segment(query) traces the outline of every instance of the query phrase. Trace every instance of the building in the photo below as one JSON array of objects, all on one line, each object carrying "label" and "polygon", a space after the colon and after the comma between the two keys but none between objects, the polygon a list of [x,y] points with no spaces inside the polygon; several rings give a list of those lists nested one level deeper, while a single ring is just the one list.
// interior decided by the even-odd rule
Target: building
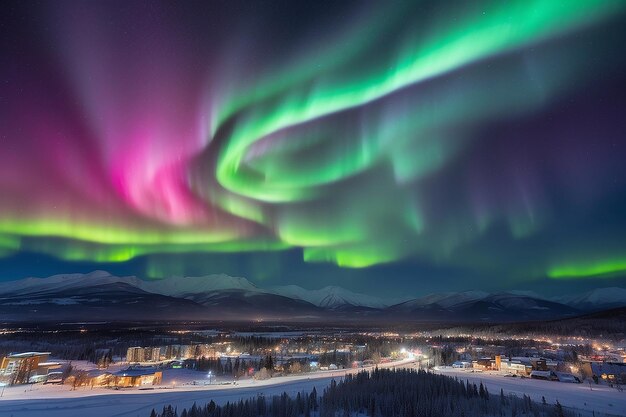
[{"label": "building", "polygon": [[153,367],[131,367],[129,368],[112,374],[113,376],[113,385],[117,387],[133,387],[151,385],[159,385],[162,381],[162,372]]},{"label": "building", "polygon": [[161,357],[161,347],[130,347],[127,351],[127,362],[131,363],[150,362],[156,362],[160,361]]},{"label": "building", "polygon": [[581,372],[585,378],[592,378],[597,381],[603,380],[609,383],[623,384],[626,383],[626,363],[617,362],[613,363],[605,362],[585,362],[581,368]]},{"label": "building", "polygon": [[88,386],[95,387],[117,387],[121,388],[132,387],[137,387],[160,384],[163,379],[163,373],[155,368],[151,367],[130,367],[127,369],[113,373],[98,369],[94,369],[89,371],[81,371],[72,375],[65,380],[66,384],[74,385],[74,387]]},{"label": "building", "polygon": [[144,348],[140,347],[129,347],[127,350],[127,356],[126,354],[127,362],[131,363],[144,362],[145,360],[145,352]]},{"label": "building", "polygon": [[548,371],[547,361],[545,359],[537,358],[532,358],[530,359],[533,369],[533,370],[542,371]]},{"label": "building", "polygon": [[98,387],[136,387],[161,384],[162,380],[162,372],[153,367],[130,367],[125,370],[113,373],[102,370],[81,371],[72,375],[65,380],[65,383],[73,385],[76,387],[85,386]]},{"label": "building", "polygon": [[554,371],[549,370],[545,371],[541,370],[534,370],[530,373],[530,377],[534,379],[540,379],[553,381],[558,380],[558,377]]},{"label": "building", "polygon": [[486,358],[481,358],[472,362],[472,366],[474,369],[485,370],[489,370],[493,369],[493,366],[495,366],[495,361],[488,357],[484,357]]},{"label": "building", "polygon": [[45,383],[50,384],[59,384],[63,383],[64,379],[64,372],[59,370],[56,370],[48,372],[47,377]]},{"label": "building", "polygon": [[576,376],[570,373],[562,372],[555,372],[556,375],[559,382],[572,383],[581,383],[581,380]]},{"label": "building", "polygon": [[109,372],[100,370],[91,370],[86,372],[85,385],[90,386],[109,386],[113,384],[114,379],[113,375]]},{"label": "building", "polygon": [[180,358],[183,359],[190,359],[198,357],[197,352],[198,345],[182,345],[180,351]]},{"label": "building", "polygon": [[454,368],[458,368],[462,369],[467,368],[472,368],[472,363],[467,361],[457,361],[452,364],[453,369]]},{"label": "building", "polygon": [[[548,371],[550,370],[555,371],[559,364],[557,361],[539,357],[518,357],[514,357],[501,359],[498,366],[493,368],[518,374],[524,374],[528,375],[532,371]],[[496,356],[496,365],[498,362]]]},{"label": "building", "polygon": [[99,369],[85,371],[81,370],[75,371],[62,382],[71,385],[75,388],[85,386],[89,386],[93,387],[100,386],[111,386],[113,381],[113,377],[111,373],[107,371]]},{"label": "building", "polygon": [[62,365],[57,362],[49,362],[48,359],[50,352],[26,352],[22,353],[14,353],[4,357],[0,366],[0,375],[7,379],[10,385],[41,382],[45,382],[51,369],[59,369]]},{"label": "building", "polygon": [[161,351],[160,347],[147,347],[145,348],[144,349],[144,355],[145,361],[152,362],[157,362],[159,361],[161,356],[160,353]]},{"label": "building", "polygon": [[516,375],[523,375],[525,376],[530,374],[533,369],[532,365],[524,363],[520,361],[512,359],[504,359],[500,361],[499,370],[505,372]]},{"label": "building", "polygon": [[181,345],[169,345],[165,347],[164,357],[166,360],[173,359],[180,359],[181,357],[180,352],[181,354]]}]

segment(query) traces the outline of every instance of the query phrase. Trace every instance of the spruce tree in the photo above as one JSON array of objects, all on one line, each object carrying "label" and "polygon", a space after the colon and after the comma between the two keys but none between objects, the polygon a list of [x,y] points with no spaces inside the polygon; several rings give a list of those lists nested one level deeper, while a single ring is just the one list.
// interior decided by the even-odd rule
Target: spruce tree
[{"label": "spruce tree", "polygon": [[557,417],[565,417],[564,415],[564,411],[562,406],[558,400],[558,398],[555,405],[554,414],[554,416]]}]

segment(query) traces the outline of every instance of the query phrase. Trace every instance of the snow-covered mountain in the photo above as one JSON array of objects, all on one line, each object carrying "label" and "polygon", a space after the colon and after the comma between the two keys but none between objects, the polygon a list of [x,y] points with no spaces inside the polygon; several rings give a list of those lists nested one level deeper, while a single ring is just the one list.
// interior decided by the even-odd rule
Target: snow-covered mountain
[{"label": "snow-covered mountain", "polygon": [[621,307],[626,306],[626,289],[617,287],[609,287],[596,289],[580,294],[566,295],[552,298],[553,301],[568,305],[585,311],[598,310]]},{"label": "snow-covered mountain", "polygon": [[90,286],[118,283],[122,283],[153,293],[171,296],[180,296],[186,294],[204,293],[222,290],[230,290],[263,291],[245,278],[233,277],[225,274],[221,274],[198,277],[175,277],[167,279],[153,280],[143,280],[133,276],[119,277],[100,270],[85,274],[60,274],[45,278],[28,278],[21,280],[4,282],[0,283],[0,293],[26,293],[52,291],[58,291],[64,289],[86,288]]},{"label": "snow-covered mountain", "polygon": [[550,302],[567,306],[582,311],[595,311],[626,306],[626,289],[617,287],[595,289],[585,293],[551,297],[543,296],[531,291],[515,290],[492,294],[482,291],[447,292],[431,294],[401,303],[404,309],[429,308],[439,307],[447,309],[470,302],[485,301],[496,302],[500,304],[504,303],[509,308],[520,307],[535,308],[544,302]]},{"label": "snow-covered mountain", "polygon": [[[159,280],[143,280],[133,276],[119,277],[104,271],[96,271],[86,274],[65,274],[44,278],[32,278],[0,283],[0,313],[7,317],[20,317],[26,309],[33,318],[45,311],[48,317],[54,317],[55,308],[63,318],[84,311],[99,317],[107,317],[108,307],[113,306],[117,316],[150,317],[152,306],[160,305],[159,317],[196,317],[200,319],[224,319],[230,317],[308,317],[383,320],[406,320],[495,321],[539,320],[573,316],[588,312],[626,306],[626,289],[620,288],[597,289],[583,294],[547,298],[528,291],[514,291],[499,293],[489,293],[482,291],[444,292],[398,302],[353,292],[333,285],[313,291],[294,285],[263,289],[244,278],[220,274],[201,277],[176,277]],[[167,308],[177,311],[167,315]]]},{"label": "snow-covered mountain", "polygon": [[155,293],[172,296],[183,296],[202,293],[207,293],[224,290],[237,290],[253,292],[266,292],[246,279],[239,277],[234,277],[224,274],[218,274],[198,277],[178,277],[149,281],[143,281],[138,285],[144,290]]},{"label": "snow-covered mountain", "polygon": [[216,293],[227,292],[242,292],[248,296],[273,295],[306,302],[322,308],[334,309],[344,306],[364,307],[382,309],[394,303],[384,301],[376,297],[355,293],[340,287],[330,286],[317,290],[309,290],[294,285],[265,289],[259,287],[242,277],[234,277],[224,274],[219,274],[197,277],[177,277],[155,280],[143,280],[133,276],[117,277],[105,271],[95,271],[87,274],[65,274],[57,275],[46,278],[27,278],[22,280],[0,283],[0,294],[7,293],[22,294],[85,288],[96,285],[119,283],[123,283],[151,293],[200,301],[206,298],[215,298]]},{"label": "snow-covered mountain", "polygon": [[97,285],[111,284],[116,283],[124,283],[141,289],[144,281],[134,276],[122,277],[115,276],[105,271],[97,270],[86,274],[74,273],[76,274],[60,274],[44,278],[26,278],[21,280],[0,282],[0,294],[12,293],[16,294],[38,292],[42,293],[48,291],[57,292],[64,289],[85,288]]},{"label": "snow-covered mountain", "polygon": [[438,306],[444,308],[449,308],[459,304],[483,299],[489,296],[489,293],[482,291],[465,291],[461,292],[448,292],[431,294],[403,302],[398,305],[405,309],[412,309],[437,305]]},{"label": "snow-covered mountain", "polygon": [[328,286],[318,290],[308,290],[295,285],[275,287],[272,290],[273,293],[294,299],[305,301],[322,308],[335,309],[347,306],[360,307],[365,307],[377,309],[383,309],[392,304],[376,297],[353,292],[337,286]]},{"label": "snow-covered mountain", "polygon": [[266,319],[288,317],[295,320],[322,316],[325,311],[309,303],[266,292],[243,278],[231,277],[227,275],[215,275],[203,277],[175,278],[156,281],[146,281],[133,277],[117,277],[101,270],[86,274],[57,275],[49,278],[32,278],[4,283],[0,287],[0,316],[8,320],[152,320],[156,319],[215,320],[237,320],[262,317]]},{"label": "snow-covered mountain", "polygon": [[80,286],[74,277],[57,278],[57,286],[49,283],[40,286],[29,283],[17,291],[0,293],[0,316],[3,320],[14,321],[103,321],[164,320],[188,320],[201,318],[210,319],[210,313],[205,307],[190,300],[146,292],[132,285],[106,277],[100,282],[94,279],[86,280]]},{"label": "snow-covered mountain", "polygon": [[492,294],[479,291],[466,291],[468,292],[433,294],[392,306],[387,310],[399,314],[408,315],[425,320],[474,321],[521,321],[550,319],[575,316],[582,313],[575,308],[551,301],[531,297],[523,294],[509,293],[498,293]]}]

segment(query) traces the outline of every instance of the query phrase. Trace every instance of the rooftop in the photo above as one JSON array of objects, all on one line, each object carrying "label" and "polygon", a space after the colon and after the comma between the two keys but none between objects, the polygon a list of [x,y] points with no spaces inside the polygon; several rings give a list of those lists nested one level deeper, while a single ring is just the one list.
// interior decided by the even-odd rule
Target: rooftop
[{"label": "rooftop", "polygon": [[119,371],[114,373],[113,375],[122,377],[129,376],[131,377],[151,375],[159,371],[155,368],[150,367],[152,368],[131,368],[124,370]]},{"label": "rooftop", "polygon": [[29,357],[42,356],[49,355],[52,353],[50,352],[25,352],[21,353],[12,353],[7,356],[9,358],[25,358]]}]

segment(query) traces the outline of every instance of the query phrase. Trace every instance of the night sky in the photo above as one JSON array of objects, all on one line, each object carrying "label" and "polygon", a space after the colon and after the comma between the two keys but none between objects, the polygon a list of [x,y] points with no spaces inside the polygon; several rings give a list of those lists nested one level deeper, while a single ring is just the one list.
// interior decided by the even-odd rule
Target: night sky
[{"label": "night sky", "polygon": [[626,285],[626,2],[619,0],[529,0],[452,2],[278,1],[147,2],[125,1],[82,1],[2,2],[0,33],[0,280],[103,269],[112,273],[150,278],[221,273],[243,276],[260,285],[297,284],[311,289],[332,285],[388,296],[419,295],[436,291],[525,289],[544,294],[571,293],[598,287]]}]

